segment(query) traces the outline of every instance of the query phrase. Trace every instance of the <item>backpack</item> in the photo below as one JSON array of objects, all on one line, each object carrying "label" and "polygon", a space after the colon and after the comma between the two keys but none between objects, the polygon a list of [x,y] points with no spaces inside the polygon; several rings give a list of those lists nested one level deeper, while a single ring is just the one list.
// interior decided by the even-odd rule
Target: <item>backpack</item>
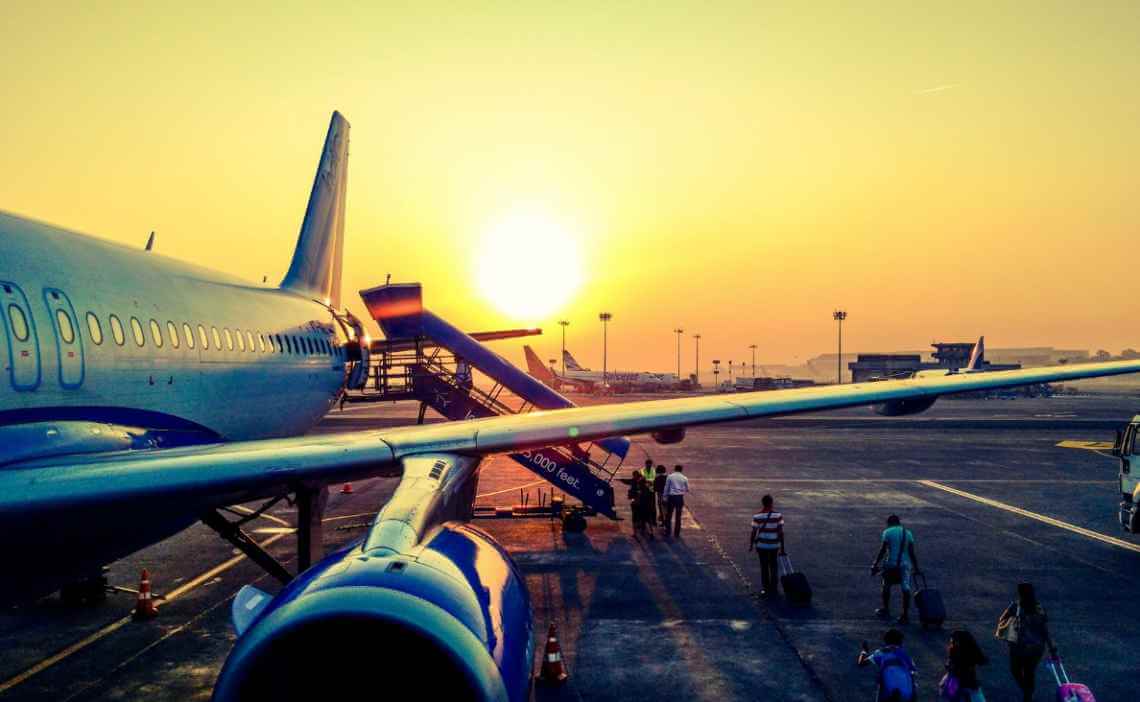
[{"label": "backpack", "polygon": [[900,702],[908,702],[914,698],[914,682],[910,671],[895,649],[884,653],[879,669],[879,677],[880,699],[893,700]]}]

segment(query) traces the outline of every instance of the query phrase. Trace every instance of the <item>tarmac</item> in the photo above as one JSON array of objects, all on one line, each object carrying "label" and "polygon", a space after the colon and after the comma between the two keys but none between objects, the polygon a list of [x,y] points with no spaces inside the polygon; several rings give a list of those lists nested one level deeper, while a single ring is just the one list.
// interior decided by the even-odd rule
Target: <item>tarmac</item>
[{"label": "tarmac", "polygon": [[[477,520],[511,554],[526,578],[533,605],[538,663],[549,624],[556,624],[571,680],[561,689],[536,688],[536,699],[600,700],[666,697],[697,700],[872,700],[875,674],[854,664],[861,640],[876,642],[890,623],[877,617],[878,581],[869,571],[887,514],[897,513],[916,536],[919,563],[945,599],[950,618],[941,629],[923,630],[914,614],[902,630],[919,670],[921,698],[933,699],[950,630],[964,628],[974,633],[991,659],[980,675],[990,700],[1017,699],[1001,643],[991,638],[996,619],[1022,580],[1035,583],[1071,676],[1089,685],[1100,699],[1131,699],[1135,693],[1140,631],[1133,609],[1140,575],[1140,537],[1122,532],[1117,523],[1117,462],[1101,453],[1057,447],[1062,440],[1111,441],[1114,429],[1136,414],[1140,401],[1120,396],[1008,400],[942,400],[924,415],[882,418],[864,408],[692,429],[683,443],[663,447],[639,437],[626,462],[639,468],[647,452],[657,463],[684,465],[692,487],[679,540],[634,537],[630,522],[593,518],[584,534],[564,534],[558,523],[545,518]],[[138,623],[129,618],[134,598],[122,594],[88,607],[65,606],[56,597],[0,614],[0,700],[205,700],[235,638],[229,622],[229,601],[248,582],[273,591],[275,583],[201,524],[111,566],[110,581],[117,586],[136,587],[141,567],[150,569],[154,591],[168,595],[157,619]],[[807,609],[757,597],[760,569],[747,544],[750,516],[768,492],[785,515],[788,553],[814,586],[813,604]],[[334,488],[326,512],[326,541],[332,545],[355,539],[395,488],[394,478],[354,482],[351,495]],[[478,504],[508,505],[549,495],[549,486],[504,456],[486,462],[480,479]],[[357,404],[331,413],[316,431],[328,432],[414,423],[415,405]],[[281,503],[249,526],[284,562],[292,561],[294,509]],[[1036,700],[1053,699],[1052,683],[1041,669]],[[315,675],[354,675],[351,670],[320,670]]]}]

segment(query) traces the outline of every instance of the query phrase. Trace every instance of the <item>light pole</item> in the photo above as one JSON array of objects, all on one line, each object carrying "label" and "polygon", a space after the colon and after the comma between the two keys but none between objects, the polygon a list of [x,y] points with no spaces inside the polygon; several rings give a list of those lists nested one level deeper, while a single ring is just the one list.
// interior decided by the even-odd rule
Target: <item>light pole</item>
[{"label": "light pole", "polygon": [[842,323],[847,317],[847,311],[838,309],[833,312],[833,319],[838,323],[838,347],[837,370],[837,384],[842,384]]},{"label": "light pole", "polygon": [[565,359],[566,349],[565,351],[566,327],[571,323],[567,320],[561,320],[557,323],[562,327],[562,352],[561,356],[562,360],[562,376],[566,375]]},{"label": "light pole", "polygon": [[733,361],[729,359],[728,363],[729,367],[729,382],[732,383],[733,381]]},{"label": "light pole", "polygon": [[680,381],[681,355],[681,336],[685,330],[679,327],[673,330],[677,335],[677,374],[678,382]]},{"label": "light pole", "polygon": [[752,350],[752,377],[755,378],[756,376],[756,352],[757,348],[758,348],[756,344],[752,344],[748,347]]},{"label": "light pole", "polygon": [[699,387],[700,384],[699,379],[699,343],[702,335],[698,333],[693,335],[695,342],[695,374],[694,372],[695,380],[695,386]]},{"label": "light pole", "polygon": [[719,375],[720,371],[719,366],[721,361],[715,358],[712,362],[714,367],[713,369],[714,379],[714,390],[719,391]]},{"label": "light pole", "polygon": [[607,379],[607,363],[608,341],[607,323],[612,319],[612,314],[607,312],[603,312],[599,314],[599,319],[603,324],[603,388],[606,388],[608,384]]}]

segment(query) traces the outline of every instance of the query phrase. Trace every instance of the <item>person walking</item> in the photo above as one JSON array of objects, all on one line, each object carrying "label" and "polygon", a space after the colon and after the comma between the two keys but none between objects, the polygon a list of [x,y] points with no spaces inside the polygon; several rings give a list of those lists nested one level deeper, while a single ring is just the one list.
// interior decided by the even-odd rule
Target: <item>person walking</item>
[{"label": "person walking", "polygon": [[977,667],[988,663],[988,659],[973,636],[966,630],[955,630],[951,635],[947,645],[947,659],[945,664],[946,672],[939,684],[939,702],[986,702],[978,676]]},{"label": "person walking", "polygon": [[915,681],[916,667],[908,653],[903,647],[904,636],[900,630],[891,628],[883,634],[884,646],[872,652],[864,640],[856,665],[861,667],[874,663],[877,669],[877,684],[876,698],[877,702],[913,702],[916,696],[916,688]]},{"label": "person walking", "polygon": [[1035,678],[1036,670],[1047,646],[1052,658],[1057,658],[1057,649],[1049,631],[1046,612],[1037,600],[1033,584],[1021,583],[1017,587],[1017,598],[1000,615],[995,633],[995,637],[1008,643],[1011,673],[1022,694],[1023,701],[1032,701],[1035,689]]},{"label": "person walking", "polygon": [[[871,567],[872,575],[882,572],[881,607],[875,613],[882,617],[890,617],[891,588],[895,585],[899,585],[902,593],[902,613],[896,623],[906,625],[909,621],[909,611],[912,581],[912,574],[921,574],[915,550],[915,540],[912,532],[902,526],[900,518],[896,515],[890,515],[887,520],[887,527],[881,534],[881,546]],[[880,562],[884,563],[880,569]]]},{"label": "person walking", "polygon": [[778,595],[778,555],[786,555],[784,536],[784,518],[782,513],[774,510],[774,499],[769,493],[762,497],[762,510],[752,516],[752,528],[750,540],[750,549],[755,548],[760,561],[761,573],[761,597]]},{"label": "person walking", "polygon": [[683,466],[679,464],[674,466],[674,472],[669,475],[666,481],[665,489],[666,505],[667,509],[665,527],[665,533],[668,537],[671,522],[673,525],[673,537],[679,537],[681,526],[681,516],[684,506],[684,497],[689,491],[688,479],[683,473]]},{"label": "person walking", "polygon": [[655,477],[653,483],[653,489],[656,499],[659,522],[661,527],[666,527],[666,510],[665,487],[668,475],[664,465],[657,465],[655,473]]},{"label": "person walking", "polygon": [[627,496],[630,502],[631,513],[633,524],[635,534],[640,534],[644,528],[643,521],[644,510],[641,505],[641,488],[644,483],[644,479],[642,475],[639,471],[635,471],[632,477],[632,481]]},{"label": "person walking", "polygon": [[650,486],[652,486],[654,482],[656,474],[653,461],[649,457],[645,461],[644,467],[641,472],[643,477]]}]

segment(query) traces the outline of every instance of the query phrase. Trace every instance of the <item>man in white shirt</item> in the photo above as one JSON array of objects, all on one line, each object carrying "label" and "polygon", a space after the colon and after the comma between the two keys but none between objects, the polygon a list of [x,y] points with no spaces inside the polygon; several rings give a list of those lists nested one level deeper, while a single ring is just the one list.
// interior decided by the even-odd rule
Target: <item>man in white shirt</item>
[{"label": "man in white shirt", "polygon": [[681,516],[684,506],[684,497],[689,491],[688,479],[683,473],[683,465],[675,465],[673,473],[668,476],[665,486],[666,511],[665,528],[665,535],[668,536],[671,522],[673,526],[673,537],[679,537],[681,524]]}]

